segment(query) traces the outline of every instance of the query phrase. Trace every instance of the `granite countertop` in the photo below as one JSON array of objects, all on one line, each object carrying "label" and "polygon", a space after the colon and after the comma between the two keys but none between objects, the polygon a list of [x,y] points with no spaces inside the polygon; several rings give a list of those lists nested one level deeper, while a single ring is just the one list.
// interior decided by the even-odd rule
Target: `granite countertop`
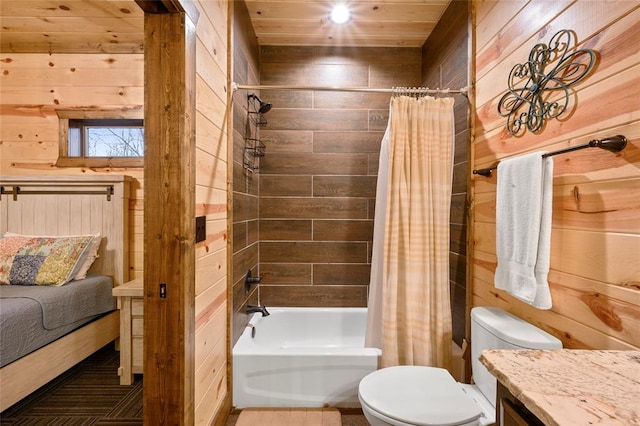
[{"label": "granite countertop", "polygon": [[640,351],[588,350],[492,350],[484,350],[479,359],[497,379],[503,385],[535,415],[547,426],[586,425],[640,425]]}]

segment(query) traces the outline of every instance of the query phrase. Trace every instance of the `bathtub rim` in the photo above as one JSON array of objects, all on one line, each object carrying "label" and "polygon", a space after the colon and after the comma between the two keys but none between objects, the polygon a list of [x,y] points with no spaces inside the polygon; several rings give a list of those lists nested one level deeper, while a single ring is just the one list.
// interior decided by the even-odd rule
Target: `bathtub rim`
[{"label": "bathtub rim", "polygon": [[[249,318],[248,323],[244,328],[240,337],[233,347],[231,353],[232,356],[281,356],[285,355],[298,356],[334,355],[355,356],[381,356],[381,349],[369,347],[299,347],[276,348],[258,344],[251,336],[253,327],[259,326],[259,323],[269,317],[264,317],[259,313],[254,313]],[[352,312],[364,312],[366,315],[367,307],[279,307],[266,307],[271,315],[286,312],[337,312],[341,311]]]}]

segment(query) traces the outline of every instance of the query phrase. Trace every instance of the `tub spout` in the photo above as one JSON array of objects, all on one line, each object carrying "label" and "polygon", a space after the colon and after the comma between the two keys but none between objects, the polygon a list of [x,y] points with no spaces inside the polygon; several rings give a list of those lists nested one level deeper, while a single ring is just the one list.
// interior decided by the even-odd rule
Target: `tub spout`
[{"label": "tub spout", "polygon": [[261,316],[264,317],[270,315],[265,306],[253,305],[247,305],[247,311],[246,309],[247,314],[251,314],[254,313],[259,312],[263,315]]}]

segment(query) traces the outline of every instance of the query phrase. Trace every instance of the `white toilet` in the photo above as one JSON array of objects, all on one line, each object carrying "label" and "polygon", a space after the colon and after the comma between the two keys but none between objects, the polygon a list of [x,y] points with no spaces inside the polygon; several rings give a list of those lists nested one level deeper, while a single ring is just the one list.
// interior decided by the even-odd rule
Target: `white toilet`
[{"label": "white toilet", "polygon": [[384,368],[369,374],[362,379],[359,385],[359,399],[366,418],[372,426],[451,426],[456,425],[460,426],[487,425],[495,422],[496,380],[477,359],[484,349],[562,349],[562,344],[560,340],[540,329],[498,308],[490,307],[476,307],[471,310],[471,338],[472,374],[475,384],[471,385],[456,382],[447,370],[433,367],[413,366],[401,366]]}]

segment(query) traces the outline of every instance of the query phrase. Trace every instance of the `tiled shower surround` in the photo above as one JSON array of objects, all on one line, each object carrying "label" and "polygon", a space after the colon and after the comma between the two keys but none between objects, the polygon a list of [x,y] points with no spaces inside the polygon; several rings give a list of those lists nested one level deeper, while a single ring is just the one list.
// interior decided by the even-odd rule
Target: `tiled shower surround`
[{"label": "tiled shower surround", "polygon": [[[241,327],[245,324],[244,305],[257,303],[257,291],[244,292],[242,281],[247,269],[261,276],[260,302],[267,306],[367,306],[376,186],[380,143],[387,125],[390,95],[385,93],[255,90],[263,101],[274,105],[264,118],[268,123],[259,130],[259,138],[266,144],[265,156],[259,159],[259,169],[251,174],[242,168],[243,136],[246,132],[246,90],[234,93],[234,266],[233,315],[235,343]],[[466,27],[455,22],[466,22],[466,6],[454,1],[443,19],[444,25],[434,31],[435,43],[428,43],[422,48],[347,48],[276,46],[257,46],[246,28],[236,32],[234,55],[234,81],[243,84],[359,87],[386,88],[397,86],[462,87],[467,85],[467,46]],[[455,340],[460,344],[464,335],[466,280],[466,205],[468,125],[467,100],[456,94],[456,133],[451,223],[451,283]]]}]

